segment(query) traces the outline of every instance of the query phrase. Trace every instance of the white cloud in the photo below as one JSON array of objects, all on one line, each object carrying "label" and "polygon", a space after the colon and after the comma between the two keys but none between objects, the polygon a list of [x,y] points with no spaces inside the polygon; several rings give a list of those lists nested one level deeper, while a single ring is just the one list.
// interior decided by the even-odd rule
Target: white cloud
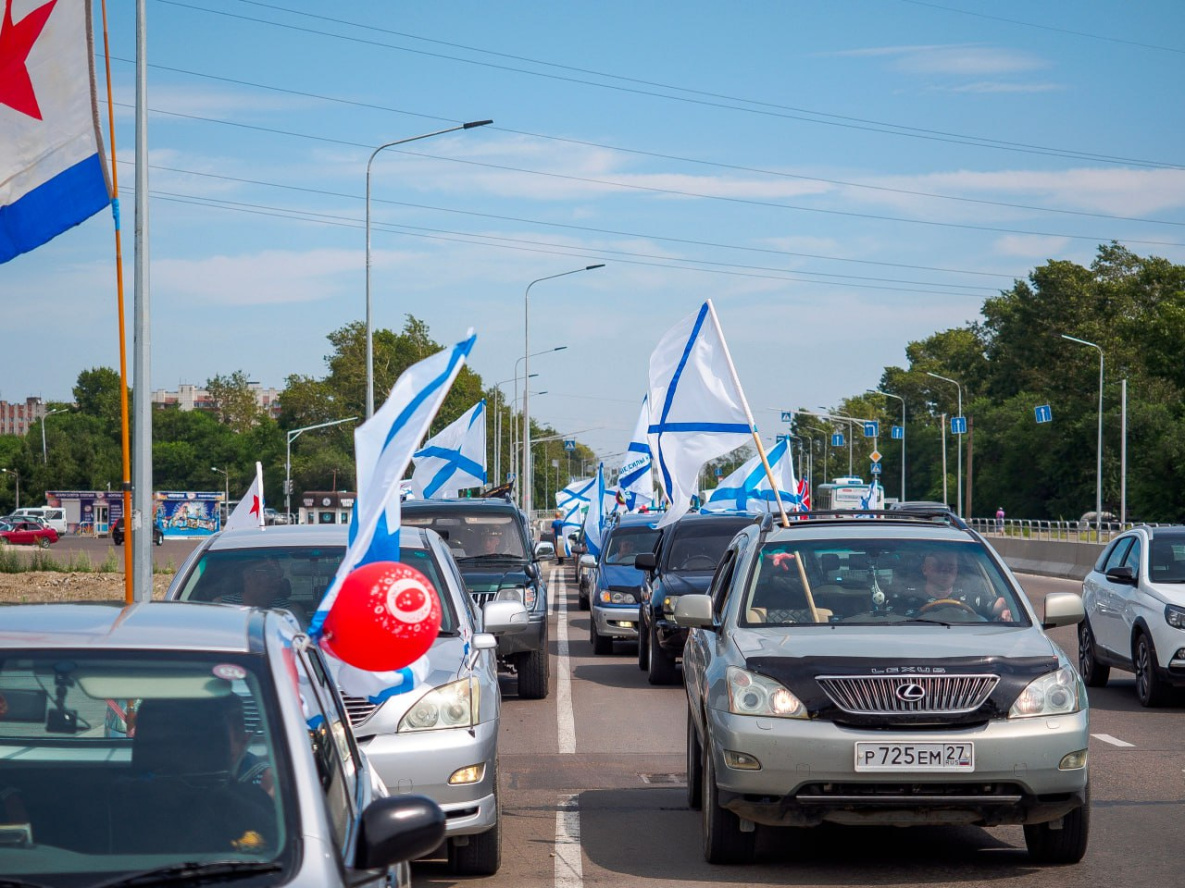
[{"label": "white cloud", "polygon": [[364,265],[358,251],[322,249],[296,252],[280,250],[270,250],[250,255],[230,256],[221,255],[192,260],[168,258],[153,260],[152,281],[154,291],[220,305],[285,304],[310,302],[328,299],[342,291],[342,281],[334,276],[344,271],[355,271]]},{"label": "white cloud", "polygon": [[1049,67],[1048,62],[1034,55],[1014,50],[970,44],[937,45],[908,45],[864,48],[823,54],[841,57],[880,57],[894,60],[893,68],[904,72],[920,74],[938,74],[972,76],[992,75],[1030,71]]},{"label": "white cloud", "polygon": [[997,239],[994,244],[994,251],[1001,255],[1035,260],[1040,264],[1049,257],[1061,255],[1070,246],[1071,242],[1069,238],[1016,235],[1009,235]]}]

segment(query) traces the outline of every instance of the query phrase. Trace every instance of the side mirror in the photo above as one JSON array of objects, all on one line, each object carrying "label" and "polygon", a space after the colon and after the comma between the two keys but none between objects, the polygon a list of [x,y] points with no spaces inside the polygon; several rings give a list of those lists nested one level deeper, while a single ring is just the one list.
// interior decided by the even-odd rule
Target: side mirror
[{"label": "side mirror", "polygon": [[535,544],[534,551],[536,558],[541,559],[549,559],[554,558],[556,553],[554,545],[550,542],[546,541],[541,541]]},{"label": "side mirror", "polygon": [[579,563],[581,567],[587,569],[596,567],[596,558],[590,554],[581,555]]},{"label": "side mirror", "polygon": [[497,639],[493,634],[486,632],[475,633],[472,639],[472,649],[476,651],[492,650],[497,648]]},{"label": "side mirror", "polygon": [[1086,618],[1082,598],[1077,593],[1063,592],[1054,592],[1046,595],[1044,603],[1044,615],[1042,627],[1047,629],[1061,626],[1072,625],[1082,622]]},{"label": "side mirror", "polygon": [[675,606],[674,620],[677,626],[688,628],[698,627],[711,628],[715,625],[712,611],[712,601],[710,596],[702,594],[687,594],[679,597]]},{"label": "side mirror", "polygon": [[529,627],[529,618],[526,608],[521,602],[504,600],[487,602],[483,608],[483,632],[491,635],[512,634],[523,631]]},{"label": "side mirror", "polygon": [[1130,565],[1123,565],[1110,568],[1106,572],[1105,576],[1110,580],[1117,583],[1131,585],[1135,585],[1137,581],[1134,571]]},{"label": "side mirror", "polygon": [[645,571],[654,571],[657,566],[657,556],[653,553],[642,553],[635,556],[634,563],[634,568]]},{"label": "side mirror", "polygon": [[527,577],[533,580],[538,578],[539,572],[537,565],[533,562],[529,562],[524,565],[523,570]]},{"label": "side mirror", "polygon": [[435,802],[423,796],[401,795],[381,798],[371,803],[362,813],[355,858],[356,867],[360,869],[384,869],[397,863],[424,856],[438,848],[445,838],[445,814]]}]

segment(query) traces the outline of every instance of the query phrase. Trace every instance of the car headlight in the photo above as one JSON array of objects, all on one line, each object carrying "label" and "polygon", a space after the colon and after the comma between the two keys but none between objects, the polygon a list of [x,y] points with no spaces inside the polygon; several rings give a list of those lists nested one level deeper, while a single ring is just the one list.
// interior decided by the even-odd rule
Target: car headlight
[{"label": "car headlight", "polygon": [[535,589],[531,586],[518,586],[514,587],[500,589],[495,596],[495,600],[506,601],[516,601],[523,604],[529,609],[533,608],[536,598],[536,594]]},{"label": "car headlight", "polygon": [[613,590],[601,590],[598,597],[600,602],[604,604],[625,605],[638,604],[637,596],[633,593]]},{"label": "car headlight", "polygon": [[1022,692],[1009,710],[1009,718],[1017,718],[1066,714],[1077,712],[1083,707],[1085,692],[1077,673],[1071,666],[1063,666],[1057,670],[1033,680]]},{"label": "car headlight", "polygon": [[1167,623],[1174,628],[1185,630],[1185,608],[1178,607],[1173,605],[1166,605],[1165,610],[1165,618]]},{"label": "car headlight", "polygon": [[399,722],[397,731],[402,732],[424,731],[473,726],[480,721],[480,687],[476,678],[470,677],[428,690],[408,711]]},{"label": "car headlight", "polygon": [[729,711],[735,714],[784,718],[808,718],[805,706],[791,691],[772,679],[731,665],[727,670],[727,680],[729,695]]},{"label": "car headlight", "polygon": [[664,596],[662,603],[662,611],[665,616],[673,617],[675,605],[678,600],[678,596]]}]

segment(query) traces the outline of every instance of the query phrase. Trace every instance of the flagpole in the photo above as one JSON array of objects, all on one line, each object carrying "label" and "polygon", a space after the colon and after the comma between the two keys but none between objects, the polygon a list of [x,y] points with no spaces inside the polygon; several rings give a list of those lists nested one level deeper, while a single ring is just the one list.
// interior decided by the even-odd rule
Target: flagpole
[{"label": "flagpole", "polygon": [[777,503],[783,527],[789,527],[789,520],[780,496],[780,492],[764,448],[757,431],[755,422],[742,387],[717,315],[712,300],[708,299],[707,304],[717,330],[721,332],[720,338],[723,348],[725,358],[734,384],[738,393],[763,467]]},{"label": "flagpole", "polygon": [[128,400],[126,331],[118,175],[112,82],[110,63],[106,0],[102,0],[101,7],[108,109],[108,119],[111,148],[112,206],[115,241],[119,359],[121,427],[121,493],[123,505],[124,534],[127,541],[124,547],[124,569],[125,603],[130,604],[134,601],[133,533],[130,519],[132,511],[129,406]]}]

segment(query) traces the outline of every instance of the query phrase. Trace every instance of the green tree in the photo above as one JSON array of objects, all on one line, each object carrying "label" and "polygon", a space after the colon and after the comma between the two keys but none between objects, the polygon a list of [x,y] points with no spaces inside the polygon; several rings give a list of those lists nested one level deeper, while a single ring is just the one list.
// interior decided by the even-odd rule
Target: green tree
[{"label": "green tree", "polygon": [[216,416],[220,422],[239,432],[246,432],[257,424],[262,413],[246,375],[242,370],[238,370],[227,376],[216,376],[208,380],[205,386]]}]

